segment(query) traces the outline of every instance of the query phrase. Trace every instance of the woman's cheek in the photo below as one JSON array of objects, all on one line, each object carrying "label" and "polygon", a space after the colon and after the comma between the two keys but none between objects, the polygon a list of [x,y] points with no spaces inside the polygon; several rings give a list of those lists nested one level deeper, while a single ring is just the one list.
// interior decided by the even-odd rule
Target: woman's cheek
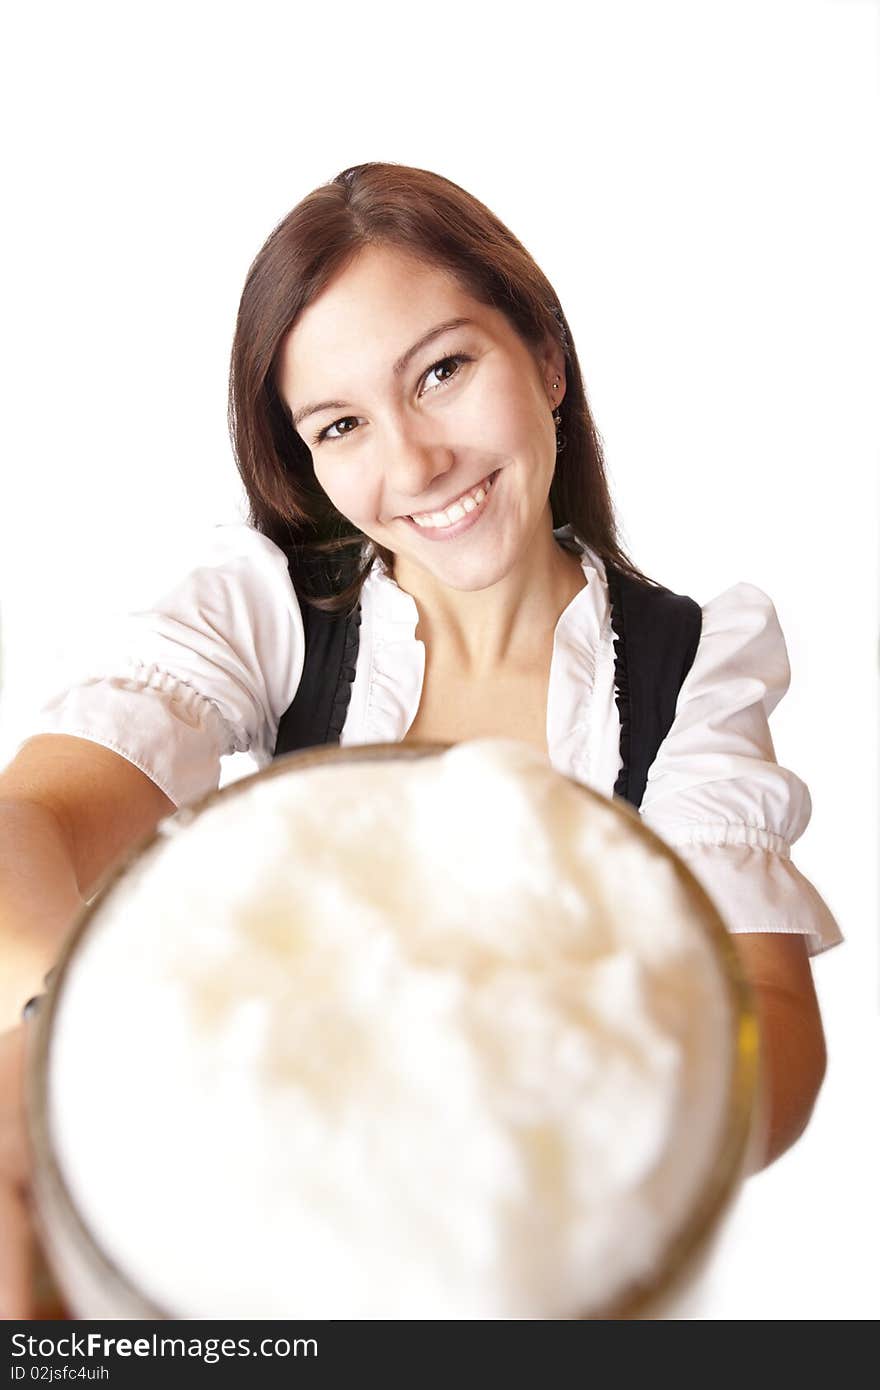
[{"label": "woman's cheek", "polygon": [[361,530],[375,520],[375,512],[370,512],[369,505],[368,490],[358,483],[349,469],[343,477],[333,469],[322,468],[316,465],[315,472],[318,481],[335,508],[339,512]]},{"label": "woman's cheek", "polygon": [[468,402],[467,420],[462,435],[476,450],[500,458],[514,457],[535,440],[536,419],[534,406],[521,380],[511,380],[503,376],[478,398]]}]

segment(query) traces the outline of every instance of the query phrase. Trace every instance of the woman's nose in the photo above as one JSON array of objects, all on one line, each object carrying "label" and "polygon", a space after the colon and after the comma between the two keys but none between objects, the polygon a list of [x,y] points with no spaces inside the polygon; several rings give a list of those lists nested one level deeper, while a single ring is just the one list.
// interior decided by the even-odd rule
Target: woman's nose
[{"label": "woman's nose", "polygon": [[387,491],[403,500],[417,500],[429,494],[433,482],[452,469],[455,455],[449,445],[437,437],[436,425],[432,431],[422,422],[398,425],[387,437],[383,463]]}]

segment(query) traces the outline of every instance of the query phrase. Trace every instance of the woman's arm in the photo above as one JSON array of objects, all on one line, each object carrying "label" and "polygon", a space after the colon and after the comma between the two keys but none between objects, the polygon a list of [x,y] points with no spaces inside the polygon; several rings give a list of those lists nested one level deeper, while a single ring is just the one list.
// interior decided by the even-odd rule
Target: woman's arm
[{"label": "woman's arm", "polygon": [[15,1024],[26,999],[40,989],[80,908],[113,862],[175,809],[173,803],[146,775],[125,758],[94,742],[61,734],[39,735],[26,742],[0,778],[0,971],[0,1029]]},{"label": "woman's arm", "polygon": [[758,1146],[753,1154],[749,1171],[753,1173],[765,1168],[796,1142],[806,1127],[825,1074],[826,1054],[824,1033],[804,938],[798,934],[768,933],[731,933],[747,978],[754,991],[759,1024],[761,1078],[760,1082]]},{"label": "woman's arm", "polygon": [[32,1285],[33,1275],[34,1242],[28,1208],[27,1185],[28,1165],[23,1096],[24,1062],[24,1026],[0,1034],[0,1230],[4,1234],[0,1244],[0,1320],[23,1319],[34,1316]]},{"label": "woman's arm", "polygon": [[23,1109],[24,1026],[15,1027],[28,996],[38,993],[80,908],[113,862],[175,807],[145,774],[120,755],[90,741],[60,734],[37,736],[25,743],[0,779],[0,1101],[0,1319],[20,1319],[34,1316],[32,1288],[33,1244],[27,1197],[28,1162]]}]

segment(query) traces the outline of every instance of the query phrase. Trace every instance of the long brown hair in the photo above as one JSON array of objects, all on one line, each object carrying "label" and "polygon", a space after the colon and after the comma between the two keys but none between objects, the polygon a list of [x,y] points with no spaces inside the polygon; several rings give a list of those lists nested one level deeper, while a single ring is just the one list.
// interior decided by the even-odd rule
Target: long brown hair
[{"label": "long brown hair", "polygon": [[318,607],[336,612],[352,608],[376,554],[392,569],[394,556],[359,533],[333,506],[315,478],[310,450],[294,429],[274,376],[281,343],[302,312],[366,244],[390,244],[455,274],[462,287],[476,300],[501,311],[531,350],[553,339],[564,349],[567,389],[560,407],[562,447],[549,493],[554,527],[568,523],[603,560],[647,584],[656,583],[641,573],[621,549],[599,436],[589,408],[572,334],[551,285],[525,248],[488,208],[453,182],[432,172],[392,163],[372,162],[350,167],[306,196],[272,232],[249,269],[240,303],[231,357],[229,396],[229,428],[237,464],[249,498],[251,524],[299,559],[299,575],[309,575],[299,596]]}]

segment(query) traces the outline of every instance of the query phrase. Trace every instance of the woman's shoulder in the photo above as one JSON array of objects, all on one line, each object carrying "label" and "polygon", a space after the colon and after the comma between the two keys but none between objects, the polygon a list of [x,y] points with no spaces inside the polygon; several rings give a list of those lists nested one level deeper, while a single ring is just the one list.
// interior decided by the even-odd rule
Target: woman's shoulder
[{"label": "woman's shoulder", "polygon": [[691,680],[692,693],[708,695],[722,686],[729,692],[729,698],[739,706],[750,703],[763,705],[765,715],[769,715],[790,687],[791,669],[786,641],[775,604],[770,596],[754,583],[738,581],[702,604],[701,636]]},{"label": "woman's shoulder", "polygon": [[[675,588],[646,589],[642,586],[630,587],[630,594],[652,595],[643,599],[643,624],[649,633],[654,620],[681,625],[691,633],[694,660],[689,664],[688,690],[692,692],[703,687],[716,690],[723,685],[739,687],[744,683],[762,687],[762,700],[768,713],[788,689],[791,675],[786,643],[775,604],[765,591],[751,582],[738,581],[707,599],[682,594]],[[637,608],[638,600],[631,599],[631,609]]]},{"label": "woman's shoulder", "polygon": [[554,536],[561,545],[579,555],[585,567],[594,571],[603,584],[616,580],[632,592],[667,595],[694,603],[715,620],[731,617],[739,612],[751,615],[754,621],[761,614],[769,621],[777,618],[772,598],[756,585],[743,581],[735,583],[704,603],[696,598],[696,586],[667,583],[653,577],[647,578],[628,573],[624,568],[606,560],[569,525],[554,529]]},{"label": "woman's shoulder", "polygon": [[786,642],[773,598],[756,584],[740,579],[707,599],[698,596],[698,588],[679,583],[645,582],[603,558],[568,526],[554,531],[558,541],[578,553],[589,577],[598,580],[607,596],[609,624],[618,650],[622,636],[648,661],[649,666],[661,666],[667,658],[677,662],[679,651],[683,652],[688,691],[711,690],[716,694],[720,685],[760,684],[763,707],[769,713],[789,687],[791,673]]},{"label": "woman's shoulder", "polygon": [[64,674],[23,735],[41,732],[67,733],[108,746],[139,766],[178,806],[216,785],[222,756],[248,750],[261,766],[270,759],[280,718],[294,697],[304,665],[304,632],[300,608],[281,548],[247,523],[229,522],[197,529],[194,535],[162,536],[162,548],[131,607],[100,622],[85,648],[78,651],[77,667]]},{"label": "woman's shoulder", "polygon": [[762,646],[767,648],[785,646],[781,624],[774,601],[767,592],[751,582],[738,581],[701,603],[703,640],[713,640],[738,648]]},{"label": "woman's shoulder", "polygon": [[779,619],[773,599],[761,588],[750,582],[738,581],[701,604],[705,624],[707,619],[715,626],[743,623],[750,630],[772,626],[779,627]]},{"label": "woman's shoulder", "polygon": [[230,520],[205,526],[179,542],[176,548],[179,569],[216,568],[245,559],[274,570],[287,571],[288,557],[283,548],[248,522]]},{"label": "woman's shoulder", "polygon": [[228,521],[198,528],[186,534],[163,539],[163,554],[150,565],[149,585],[145,574],[143,585],[143,602],[132,605],[131,613],[213,612],[216,616],[225,615],[231,623],[261,610],[282,609],[287,614],[298,609],[298,601],[289,575],[287,556],[280,546],[246,522]]}]

